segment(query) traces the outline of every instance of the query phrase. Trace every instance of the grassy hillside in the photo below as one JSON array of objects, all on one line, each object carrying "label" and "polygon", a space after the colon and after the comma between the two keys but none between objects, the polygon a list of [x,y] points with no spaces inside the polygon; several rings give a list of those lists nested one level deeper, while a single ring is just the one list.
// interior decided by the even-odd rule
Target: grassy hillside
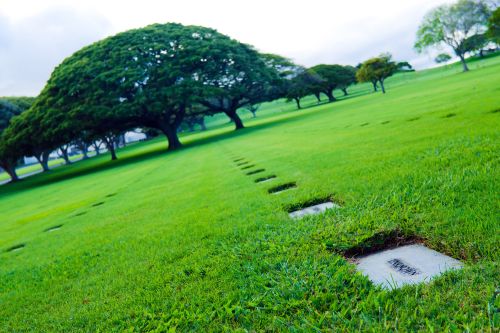
[{"label": "grassy hillside", "polygon": [[[352,88],[353,96],[335,103],[316,106],[312,98],[304,111],[293,111],[295,105],[278,102],[263,106],[259,118],[247,122],[249,128],[233,133],[231,125],[215,124],[213,130],[184,136],[185,149],[166,154],[164,139],[130,146],[119,152],[120,160],[111,163],[106,156],[93,158],[0,188],[0,331],[96,331],[163,332],[171,328],[206,331],[243,330],[348,331],[486,331],[498,329],[498,314],[494,317],[493,293],[499,285],[500,201],[499,178],[500,118],[500,57],[473,63],[471,73],[459,73],[457,66],[395,76],[387,82],[388,94],[372,94],[366,84]],[[428,284],[388,291],[374,286],[341,255],[345,250],[368,245],[396,231],[400,235],[421,237],[428,246],[465,262],[465,269],[447,273]],[[344,207],[300,220],[291,220],[286,213],[292,207],[329,196]],[[298,187],[274,196],[268,193],[270,187],[294,181]],[[255,166],[244,170],[233,161],[241,158]],[[254,180],[266,175],[277,175],[272,181],[257,184]],[[266,171],[249,176],[245,173],[262,167]],[[18,251],[8,251],[17,245],[26,245]],[[62,226],[57,231],[45,232],[53,226]]]}]

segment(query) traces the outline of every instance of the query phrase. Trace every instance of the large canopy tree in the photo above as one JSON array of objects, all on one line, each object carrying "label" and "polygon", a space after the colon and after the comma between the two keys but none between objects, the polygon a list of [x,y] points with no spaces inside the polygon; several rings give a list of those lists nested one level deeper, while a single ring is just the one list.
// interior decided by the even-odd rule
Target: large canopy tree
[{"label": "large canopy tree", "polygon": [[242,102],[262,95],[264,83],[271,74],[255,50],[211,29],[195,26],[186,26],[170,23],[152,25],[139,29],[130,30],[105,39],[84,48],[71,56],[55,69],[34,107],[39,110],[53,110],[57,113],[64,114],[63,118],[77,124],[68,131],[74,136],[80,131],[99,133],[104,137],[110,133],[134,127],[146,127],[158,129],[166,135],[171,150],[181,146],[176,130],[195,104],[209,102],[212,107],[208,112],[214,113],[212,101],[222,101],[223,106],[218,108],[215,112],[225,112],[231,116],[235,110],[233,104],[239,106]]},{"label": "large canopy tree", "polygon": [[381,89],[384,94],[385,92],[385,87],[384,85],[385,79],[393,75],[398,69],[397,65],[392,59],[392,54],[386,53],[374,58],[369,59],[362,63],[362,64],[356,73],[356,77],[359,82],[371,82],[373,85],[375,91],[377,91],[377,82],[380,83]]},{"label": "large canopy tree", "polygon": [[415,45],[415,49],[420,52],[430,47],[437,46],[446,45],[452,48],[455,54],[459,57],[463,67],[463,71],[469,70],[465,60],[466,54],[477,49],[480,39],[475,36],[484,34],[491,12],[486,2],[482,0],[460,0],[453,4],[442,5],[434,9],[427,13],[417,31],[417,39]]}]

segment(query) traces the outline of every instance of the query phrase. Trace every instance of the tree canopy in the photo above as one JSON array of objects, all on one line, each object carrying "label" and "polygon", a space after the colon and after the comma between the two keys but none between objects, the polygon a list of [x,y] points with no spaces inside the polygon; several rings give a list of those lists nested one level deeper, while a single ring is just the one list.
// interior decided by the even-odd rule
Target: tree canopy
[{"label": "tree canopy", "polygon": [[445,63],[451,60],[452,57],[449,54],[445,53],[441,53],[434,58],[435,62],[439,64],[441,63]]},{"label": "tree canopy", "polygon": [[310,68],[309,71],[312,73],[317,75],[323,79],[318,86],[318,90],[325,94],[328,98],[331,103],[337,99],[333,96],[333,91],[338,88],[339,89],[343,89],[345,94],[348,86],[356,82],[355,75],[355,71],[352,67],[348,66],[344,66],[335,64],[331,65],[321,64]]},{"label": "tree canopy", "polygon": [[313,94],[317,91],[318,86],[323,83],[323,79],[317,74],[308,70],[302,69],[297,74],[287,81],[287,85],[286,94],[287,101],[295,101],[298,109],[302,109],[301,108],[300,100],[304,97]]},{"label": "tree canopy", "polygon": [[361,66],[356,73],[356,77],[359,82],[372,82],[375,92],[377,89],[377,82],[380,83],[381,89],[384,94],[385,90],[384,82],[386,78],[391,76],[398,70],[398,66],[392,59],[392,55],[388,53],[367,60],[363,62]]},{"label": "tree canopy", "polygon": [[[105,39],[83,48],[74,54],[57,67],[33,107],[33,112],[41,112],[56,133],[60,129],[59,142],[46,142],[46,146],[57,146],[77,137],[83,131],[92,136],[107,137],[134,127],[146,127],[158,129],[167,136],[169,149],[175,149],[181,146],[177,133],[177,129],[185,117],[192,112],[209,114],[224,112],[238,124],[236,109],[246,104],[267,98],[267,90],[279,77],[264,61],[258,52],[248,46],[208,28],[169,23],[151,25],[144,28],[130,30]],[[196,104],[202,104],[205,108],[192,108]]]},{"label": "tree canopy", "polygon": [[451,47],[462,63],[464,72],[469,70],[465,60],[466,54],[477,49],[482,39],[476,36],[484,34],[489,17],[491,13],[489,8],[486,2],[482,0],[460,0],[453,4],[448,4],[440,6],[427,13],[417,31],[417,39],[415,45],[416,50],[420,52],[430,47],[438,47],[444,44]]},{"label": "tree canopy", "polygon": [[488,30],[487,31],[487,35],[491,40],[492,41],[498,45],[500,45],[500,7],[497,7],[492,13],[487,23]]},{"label": "tree canopy", "polygon": [[10,176],[13,181],[18,179],[17,175],[15,171],[15,166],[17,161],[22,155],[19,151],[11,150],[7,143],[8,137],[5,134],[5,130],[8,128],[13,117],[20,115],[23,109],[14,104],[9,101],[4,99],[0,99],[0,165]]}]

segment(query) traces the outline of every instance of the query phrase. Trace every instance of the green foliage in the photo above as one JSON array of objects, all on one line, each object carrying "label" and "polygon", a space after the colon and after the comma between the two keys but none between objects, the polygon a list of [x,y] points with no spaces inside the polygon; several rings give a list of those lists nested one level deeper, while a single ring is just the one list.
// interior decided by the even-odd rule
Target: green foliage
[{"label": "green foliage", "polygon": [[33,103],[35,99],[34,97],[0,97],[0,100],[3,100],[11,103],[17,106],[18,107],[23,111],[28,109]]},{"label": "green foliage", "polygon": [[419,27],[417,33],[417,39],[415,43],[415,49],[420,52],[430,47],[438,47],[443,44],[449,46],[461,60],[465,71],[468,70],[465,60],[465,54],[475,50],[482,46],[482,39],[476,36],[483,34],[491,12],[486,2],[482,0],[459,0],[458,2],[448,5],[442,5],[434,9],[427,13]]},{"label": "green foliage", "polygon": [[356,73],[356,77],[359,82],[372,82],[376,87],[376,83],[379,82],[381,86],[383,94],[385,92],[385,88],[384,83],[385,79],[393,75],[398,70],[398,66],[392,59],[392,54],[387,53],[374,58],[369,59],[364,62],[360,68]]},{"label": "green foliage", "polygon": [[296,75],[292,78],[288,80],[287,84],[286,93],[286,97],[288,101],[295,100],[299,110],[301,108],[300,99],[311,94],[315,93],[319,91],[319,87],[323,82],[323,78],[317,74],[313,72],[306,70],[302,70]]},{"label": "green foliage", "polygon": [[[214,64],[215,68],[211,69],[204,74],[204,88],[208,93],[198,102],[214,113],[223,112],[235,123],[236,129],[244,128],[237,111],[238,109],[249,105],[270,101],[283,96],[284,90],[285,78],[295,66],[290,60],[274,54],[260,54],[248,45],[240,44],[219,43],[218,49],[211,45],[210,52],[214,55],[208,57],[208,61]],[[221,54],[228,58],[219,59]]]},{"label": "green foliage", "polygon": [[451,60],[452,57],[448,54],[446,53],[442,53],[435,57],[435,62],[441,64],[441,63],[445,63]]},{"label": "green foliage", "polygon": [[10,122],[11,118],[22,113],[22,109],[20,108],[16,105],[6,100],[0,99],[0,136],[8,126]]},{"label": "green foliage", "polygon": [[318,90],[324,93],[329,99],[330,102],[336,100],[333,94],[333,90],[337,89],[345,89],[356,82],[355,74],[356,70],[352,66],[332,65],[321,64],[310,68],[309,71],[312,73],[317,75],[322,78],[322,82],[318,85]]},{"label": "green foliage", "polygon": [[[150,25],[144,28],[130,30],[105,39],[84,48],[72,55],[54,70],[46,86],[34,104],[33,111],[43,115],[42,125],[50,125],[50,133],[40,139],[44,147],[53,148],[78,138],[82,132],[90,139],[101,137],[111,137],[134,127],[148,127],[158,129],[166,135],[171,149],[181,147],[176,131],[185,117],[229,111],[251,102],[269,99],[268,90],[279,80],[278,73],[266,64],[259,54],[252,47],[238,42],[212,29],[196,26],[185,26],[170,23]],[[52,138],[57,138],[59,142],[54,142]]]},{"label": "green foliage", "polygon": [[19,115],[23,112],[23,109],[15,104],[14,105],[15,101],[11,102],[6,98],[1,98],[0,101],[0,167],[4,169],[10,176],[13,181],[17,180],[17,175],[15,169],[16,163],[18,159],[22,157],[21,151],[9,147],[8,142],[9,136],[5,133],[13,118]]},{"label": "green foliage", "polygon": [[487,25],[488,26],[487,35],[492,41],[498,45],[500,45],[500,7],[497,7],[492,13],[492,14],[489,19]]}]

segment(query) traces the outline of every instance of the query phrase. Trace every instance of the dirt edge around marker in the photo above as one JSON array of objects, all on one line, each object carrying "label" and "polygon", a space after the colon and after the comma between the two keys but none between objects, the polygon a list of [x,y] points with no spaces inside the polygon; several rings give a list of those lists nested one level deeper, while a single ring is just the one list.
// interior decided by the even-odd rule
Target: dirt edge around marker
[{"label": "dirt edge around marker", "polygon": [[331,202],[341,207],[344,205],[344,201],[339,198],[336,195],[332,194],[331,195],[323,196],[318,197],[309,199],[301,202],[295,203],[290,204],[283,207],[285,211],[289,213],[309,207],[328,202]]},{"label": "dirt edge around marker", "polygon": [[6,249],[5,252],[10,252],[20,249],[24,248],[27,245],[24,243],[19,243],[21,244],[17,244]]},{"label": "dirt edge around marker", "polygon": [[276,193],[282,191],[294,188],[298,187],[297,186],[296,182],[289,182],[287,183],[281,184],[270,188],[268,189],[268,193],[273,194],[271,193]]},{"label": "dirt edge around marker", "polygon": [[[355,245],[345,249],[335,249],[332,243],[329,250],[336,252],[338,252],[350,261],[356,261],[356,258],[380,251],[394,248],[406,245],[417,244],[425,244],[425,239],[415,235],[408,235],[404,233],[399,229],[395,229],[391,230],[378,232]],[[327,249],[330,247],[327,243]]]},{"label": "dirt edge around marker", "polygon": [[258,183],[263,182],[268,180],[277,178],[277,176],[273,174],[271,175],[270,175],[263,177],[258,178],[253,181],[256,183]]}]

